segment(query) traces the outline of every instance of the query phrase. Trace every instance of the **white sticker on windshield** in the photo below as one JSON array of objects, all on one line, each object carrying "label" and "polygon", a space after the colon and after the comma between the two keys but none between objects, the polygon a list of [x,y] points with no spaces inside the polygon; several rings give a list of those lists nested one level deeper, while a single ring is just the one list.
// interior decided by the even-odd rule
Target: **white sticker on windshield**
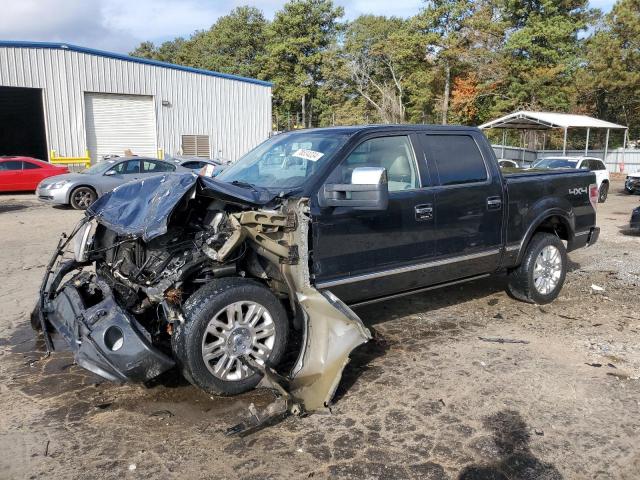
[{"label": "white sticker on windshield", "polygon": [[300,158],[311,161],[318,161],[324,154],[321,152],[305,149],[299,149],[293,153],[291,156]]}]

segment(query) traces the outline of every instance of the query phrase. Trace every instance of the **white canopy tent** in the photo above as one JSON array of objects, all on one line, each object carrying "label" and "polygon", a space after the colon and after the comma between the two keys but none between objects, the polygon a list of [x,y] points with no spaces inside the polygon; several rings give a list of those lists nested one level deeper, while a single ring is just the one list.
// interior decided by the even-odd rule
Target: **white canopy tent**
[{"label": "white canopy tent", "polygon": [[561,113],[545,112],[523,111],[518,111],[483,124],[478,127],[481,129],[503,129],[503,148],[506,138],[506,129],[531,130],[540,130],[563,129],[564,133],[563,150],[563,154],[566,154],[567,146],[567,132],[569,128],[579,128],[586,129],[585,157],[588,153],[590,129],[606,129],[606,136],[604,154],[605,160],[607,155],[610,130],[624,130],[623,151],[623,162],[626,148],[628,133],[628,127],[597,119],[590,116]]}]

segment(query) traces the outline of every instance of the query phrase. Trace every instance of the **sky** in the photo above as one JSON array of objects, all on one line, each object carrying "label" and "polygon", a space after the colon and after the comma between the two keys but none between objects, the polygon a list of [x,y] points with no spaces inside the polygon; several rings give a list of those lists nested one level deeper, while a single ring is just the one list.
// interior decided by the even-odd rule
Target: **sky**
[{"label": "sky", "polygon": [[[258,7],[270,18],[287,0],[11,0],[4,3],[0,20],[0,40],[23,40],[61,42],[127,54],[143,41],[148,40],[158,43],[180,36],[187,37],[195,31],[209,28],[218,18],[240,5],[250,5]],[[344,6],[346,19],[352,19],[364,13],[381,15],[410,16],[418,12],[423,3],[419,0],[334,0],[335,4]],[[591,0],[591,6],[609,11],[615,0]]]}]

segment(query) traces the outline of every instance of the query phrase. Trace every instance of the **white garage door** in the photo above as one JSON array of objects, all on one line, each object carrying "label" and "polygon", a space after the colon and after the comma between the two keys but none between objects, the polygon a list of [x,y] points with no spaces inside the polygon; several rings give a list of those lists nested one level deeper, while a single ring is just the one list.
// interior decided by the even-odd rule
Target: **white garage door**
[{"label": "white garage door", "polygon": [[85,93],[87,145],[93,162],[100,160],[105,155],[125,155],[125,151],[130,150],[134,155],[157,157],[155,118],[152,96]]}]

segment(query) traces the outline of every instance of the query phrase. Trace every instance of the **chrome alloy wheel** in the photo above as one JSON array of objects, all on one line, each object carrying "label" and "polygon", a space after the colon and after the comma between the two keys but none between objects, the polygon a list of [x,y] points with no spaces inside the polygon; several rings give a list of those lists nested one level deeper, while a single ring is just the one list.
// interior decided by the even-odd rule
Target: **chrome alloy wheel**
[{"label": "chrome alloy wheel", "polygon": [[536,260],[533,272],[533,278],[535,287],[538,292],[543,295],[547,295],[555,289],[559,282],[562,272],[562,258],[557,247],[552,245],[548,245],[539,252]]},{"label": "chrome alloy wheel", "polygon": [[266,308],[257,303],[249,301],[239,301],[231,304],[221,310],[209,321],[202,339],[202,357],[209,371],[217,378],[227,381],[241,380],[255,374],[252,370],[241,362],[240,357],[247,356],[257,363],[263,365],[268,359],[274,345],[276,332],[274,321]]},{"label": "chrome alloy wheel", "polygon": [[73,192],[73,200],[74,204],[78,206],[78,208],[83,209],[83,210],[89,207],[93,203],[94,199],[94,195],[92,191],[87,188],[82,187],[77,189]]}]

